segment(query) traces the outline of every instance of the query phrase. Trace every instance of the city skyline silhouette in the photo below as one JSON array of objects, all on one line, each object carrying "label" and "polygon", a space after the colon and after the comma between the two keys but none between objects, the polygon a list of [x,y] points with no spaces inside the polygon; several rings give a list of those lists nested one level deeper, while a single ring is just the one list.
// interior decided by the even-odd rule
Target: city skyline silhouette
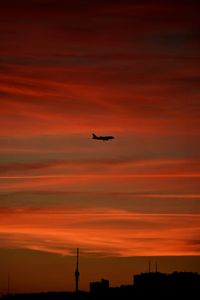
[{"label": "city skyline silhouette", "polygon": [[151,272],[151,261],[148,262],[149,268],[148,272],[142,272],[142,273],[133,275],[133,282],[127,285],[121,285],[117,287],[111,287],[110,284],[109,279],[101,278],[101,280],[95,281],[91,281],[89,284],[89,291],[79,290],[79,278],[80,274],[78,265],[79,253],[79,249],[77,248],[76,264],[75,271],[74,292],[64,291],[53,291],[53,290],[45,292],[43,291],[31,293],[30,292],[24,293],[11,293],[10,288],[10,274],[8,278],[8,288],[7,293],[0,296],[1,299],[77,299],[102,299],[102,297],[105,299],[117,299],[135,297],[133,298],[139,299],[142,297],[153,297],[156,299],[165,298],[177,296],[181,297],[188,296],[192,299],[198,295],[200,291],[200,274],[196,272],[179,272],[175,271],[171,273],[158,272],[157,260],[155,264],[155,270]]},{"label": "city skyline silhouette", "polygon": [[[11,251],[9,258],[10,263],[12,259],[15,264],[10,264],[10,269],[8,270],[4,267],[7,263],[6,259],[2,265],[4,272],[0,274],[0,295],[5,295],[9,294],[13,295],[21,293],[23,294],[47,292],[65,292],[90,291],[90,282],[97,282],[97,287],[103,278],[109,280],[109,288],[116,288],[122,286],[131,286],[134,282],[133,277],[138,274],[171,274],[175,272],[190,274],[200,274],[200,257],[143,257],[121,258],[98,258],[92,255],[87,256],[79,250],[79,261],[77,269],[77,255],[69,257],[50,254],[48,260],[44,253],[41,261],[40,259],[41,253],[34,254],[24,252],[22,259],[26,265],[26,268],[22,269],[20,259],[17,266],[15,260],[13,260],[13,256],[19,257],[15,251]],[[77,288],[76,276],[77,270],[79,274],[78,279],[79,283]]]}]

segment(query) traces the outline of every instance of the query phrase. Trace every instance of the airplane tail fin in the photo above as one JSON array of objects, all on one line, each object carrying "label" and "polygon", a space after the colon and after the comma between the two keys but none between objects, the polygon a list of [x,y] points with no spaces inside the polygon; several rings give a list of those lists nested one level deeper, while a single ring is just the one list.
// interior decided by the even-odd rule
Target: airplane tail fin
[{"label": "airplane tail fin", "polygon": [[93,139],[97,138],[97,137],[93,132],[92,137],[93,135]]}]

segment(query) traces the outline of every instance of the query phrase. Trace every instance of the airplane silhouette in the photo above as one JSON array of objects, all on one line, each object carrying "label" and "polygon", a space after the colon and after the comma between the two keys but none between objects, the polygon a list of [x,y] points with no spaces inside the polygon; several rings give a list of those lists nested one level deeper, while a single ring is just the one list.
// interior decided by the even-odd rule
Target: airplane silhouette
[{"label": "airplane silhouette", "polygon": [[96,136],[93,132],[92,137],[94,139],[106,141],[113,139],[115,138],[112,136]]}]

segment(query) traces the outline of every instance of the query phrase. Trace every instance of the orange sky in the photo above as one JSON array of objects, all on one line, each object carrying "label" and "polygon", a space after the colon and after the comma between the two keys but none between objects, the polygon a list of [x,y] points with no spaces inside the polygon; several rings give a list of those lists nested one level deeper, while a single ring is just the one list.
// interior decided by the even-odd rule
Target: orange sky
[{"label": "orange sky", "polygon": [[[184,256],[177,268],[199,271],[200,201],[200,73],[199,4],[195,1],[174,1],[170,4],[165,1],[104,1],[24,0],[2,0],[0,6],[0,201],[0,265],[3,260],[5,271],[1,276],[0,294],[6,291],[5,274],[12,271],[11,265],[5,263],[5,256],[10,257],[15,253],[13,260],[15,266],[17,259],[23,264],[23,256],[33,256],[36,264],[45,256],[49,264],[52,258],[54,268],[64,274],[63,269],[59,269],[60,260],[65,255],[72,265],[76,247],[80,247],[83,258],[91,265],[87,272],[94,272],[90,259],[108,259],[123,268],[122,275],[108,274],[113,283],[123,283],[123,276],[130,271],[128,264],[119,259],[131,259],[135,256]],[[47,278],[45,282],[28,284],[27,290],[49,289],[51,280]],[[93,131],[98,135],[114,135],[115,139],[108,142],[91,140]],[[107,267],[104,260],[104,269],[98,265],[99,271],[94,276],[101,276]],[[14,291],[23,291],[23,285],[16,282]],[[163,270],[167,271],[169,260],[163,260]],[[54,284],[54,289],[64,289],[65,285]],[[185,256],[193,256],[194,260],[188,268],[190,260]],[[88,288],[86,278],[82,283],[82,288]],[[67,288],[73,290],[73,278]],[[135,271],[141,271],[137,260]],[[16,266],[13,277],[20,272]],[[175,263],[172,258],[170,268]],[[38,274],[43,271],[38,266]],[[86,273],[87,266],[81,270]],[[87,276],[88,281],[94,279]]]}]

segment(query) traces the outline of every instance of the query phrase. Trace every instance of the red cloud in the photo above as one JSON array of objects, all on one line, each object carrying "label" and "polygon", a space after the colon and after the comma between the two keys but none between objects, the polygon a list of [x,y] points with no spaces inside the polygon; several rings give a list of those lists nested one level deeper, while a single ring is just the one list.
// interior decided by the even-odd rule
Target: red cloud
[{"label": "red cloud", "polygon": [[[7,246],[21,248],[34,249],[64,254],[69,253],[69,249],[64,250],[66,244],[73,248],[78,245],[86,252],[100,252],[105,253],[109,256],[159,255],[196,255],[193,243],[188,243],[199,235],[199,217],[196,215],[184,214],[137,214],[125,211],[113,210],[65,210],[39,210],[23,209],[21,210],[1,211],[1,220],[0,231],[5,237],[5,242]],[[9,236],[15,237],[12,241]]]}]

